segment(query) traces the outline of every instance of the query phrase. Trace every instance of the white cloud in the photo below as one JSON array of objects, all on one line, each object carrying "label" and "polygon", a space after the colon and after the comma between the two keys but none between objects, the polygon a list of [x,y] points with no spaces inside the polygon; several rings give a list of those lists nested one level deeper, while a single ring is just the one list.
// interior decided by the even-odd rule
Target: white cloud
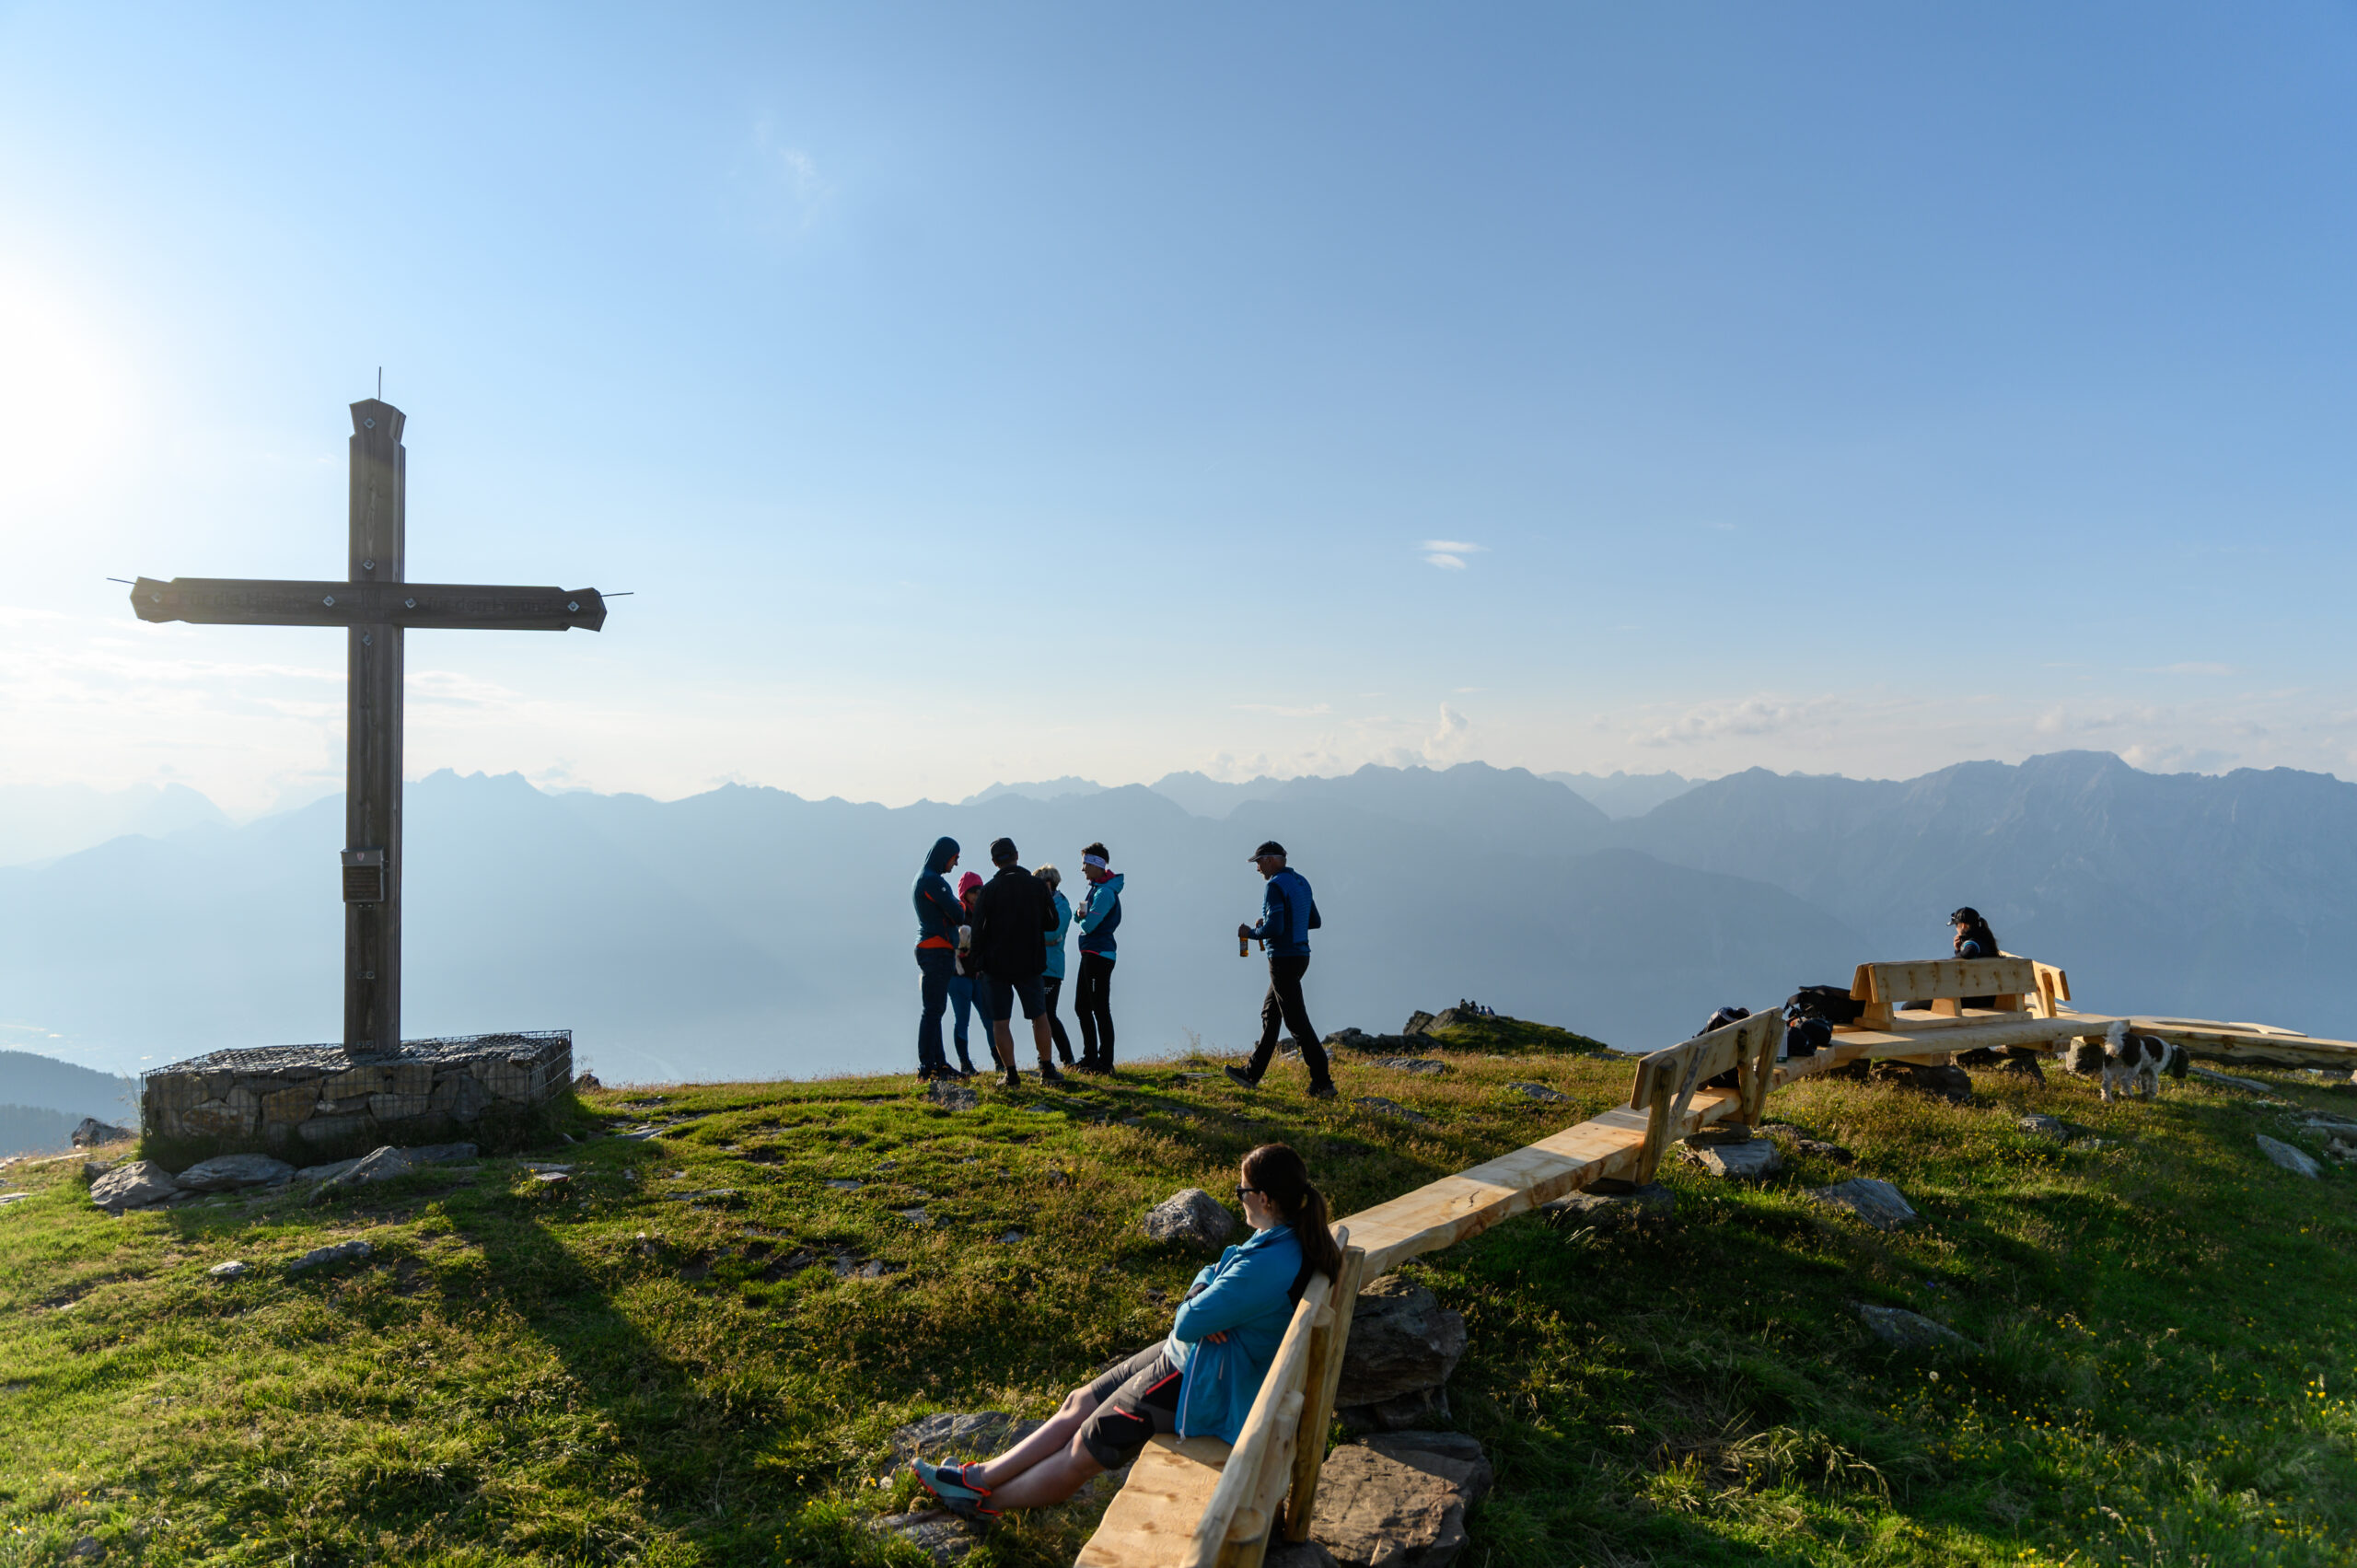
[{"label": "white cloud", "polygon": [[1486,552],[1486,547],[1476,542],[1458,540],[1427,540],[1418,547],[1427,563],[1442,569],[1465,570],[1467,565],[1464,556]]},{"label": "white cloud", "polygon": [[1796,701],[1766,695],[1757,695],[1736,700],[1699,704],[1650,731],[1633,732],[1629,738],[1632,744],[1654,748],[1718,740],[1729,737],[1766,736],[1831,721],[1840,705],[1837,698],[1822,697]]}]

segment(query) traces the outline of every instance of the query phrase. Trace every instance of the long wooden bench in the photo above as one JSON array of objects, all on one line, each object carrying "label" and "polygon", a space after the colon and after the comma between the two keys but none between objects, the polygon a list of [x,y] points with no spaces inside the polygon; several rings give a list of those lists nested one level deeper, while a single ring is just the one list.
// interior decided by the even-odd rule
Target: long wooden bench
[{"label": "long wooden bench", "polygon": [[[1351,1316],[1363,1281],[1604,1179],[1650,1180],[1670,1143],[1718,1122],[1759,1123],[1772,1088],[1859,1058],[1937,1062],[1973,1047],[2050,1046],[2067,1039],[2101,1037],[2113,1016],[2069,1010],[2069,979],[2060,968],[2009,955],[1996,959],[1858,965],[1851,993],[1866,1006],[1858,1023],[1835,1029],[1832,1043],[1812,1056],[1778,1063],[1783,1019],[1771,1010],[1639,1059],[1627,1103],[1527,1145],[1350,1216],[1335,1234],[1345,1245],[1341,1279],[1315,1278],[1295,1315],[1234,1450],[1212,1439],[1155,1438],[1143,1453],[1076,1561],[1077,1568],[1256,1568],[1275,1539],[1306,1539]],[[2314,1040],[2262,1026],[2136,1017],[2133,1026],[2207,1053],[2234,1052],[2236,1060],[2357,1066],[2357,1043]],[[1999,1005],[1968,1009],[1964,999],[1987,995]],[[1900,1008],[1914,1000],[1933,1003],[1929,1012]]]}]

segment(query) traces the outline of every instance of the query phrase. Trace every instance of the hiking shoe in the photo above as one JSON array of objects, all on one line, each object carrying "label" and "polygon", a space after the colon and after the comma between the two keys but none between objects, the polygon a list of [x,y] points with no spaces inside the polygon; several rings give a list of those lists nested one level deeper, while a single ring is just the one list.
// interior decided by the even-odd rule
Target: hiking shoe
[{"label": "hiking shoe", "polygon": [[1314,1099],[1329,1100],[1338,1098],[1338,1090],[1335,1085],[1330,1082],[1313,1086],[1307,1090],[1307,1097]]},{"label": "hiking shoe", "polygon": [[999,1086],[1005,1088],[1016,1088],[1020,1086],[1020,1078],[1016,1070],[1011,1067],[1006,1069]]},{"label": "hiking shoe", "polygon": [[935,1465],[918,1460],[911,1463],[911,1469],[922,1485],[946,1509],[961,1517],[977,1521],[997,1519],[1001,1512],[986,1503],[991,1494],[987,1490],[969,1485],[963,1479],[966,1467],[962,1465]]},{"label": "hiking shoe", "polygon": [[1039,1069],[1039,1075],[1042,1083],[1051,1086],[1063,1086],[1069,1081],[1052,1063],[1042,1063]]},{"label": "hiking shoe", "polygon": [[1223,1070],[1227,1077],[1248,1090],[1257,1090],[1260,1086],[1258,1080],[1244,1069],[1232,1065],[1227,1065]]}]

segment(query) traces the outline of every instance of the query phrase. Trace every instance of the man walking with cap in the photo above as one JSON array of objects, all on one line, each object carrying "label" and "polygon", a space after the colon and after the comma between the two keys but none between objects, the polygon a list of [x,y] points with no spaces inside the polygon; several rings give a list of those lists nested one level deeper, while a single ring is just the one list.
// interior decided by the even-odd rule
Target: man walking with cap
[{"label": "man walking with cap", "polygon": [[980,914],[973,943],[989,1000],[986,1011],[995,1052],[1004,1067],[1004,1086],[1019,1086],[1010,1022],[1017,1000],[1032,1027],[1042,1080],[1052,1085],[1063,1081],[1054,1063],[1041,979],[1046,966],[1045,935],[1060,923],[1050,889],[1017,863],[1017,849],[1011,839],[1001,837],[990,845],[995,874],[977,898]]},{"label": "man walking with cap", "polygon": [[1310,960],[1309,933],[1322,925],[1308,882],[1287,866],[1284,847],[1272,840],[1262,843],[1250,856],[1266,880],[1262,917],[1258,925],[1239,925],[1239,940],[1260,939],[1268,951],[1271,982],[1262,1007],[1262,1033],[1248,1068],[1225,1067],[1226,1074],[1246,1088],[1257,1088],[1273,1057],[1282,1022],[1299,1044],[1310,1076],[1309,1096],[1319,1099],[1336,1097],[1329,1063],[1306,1013],[1301,984]]}]

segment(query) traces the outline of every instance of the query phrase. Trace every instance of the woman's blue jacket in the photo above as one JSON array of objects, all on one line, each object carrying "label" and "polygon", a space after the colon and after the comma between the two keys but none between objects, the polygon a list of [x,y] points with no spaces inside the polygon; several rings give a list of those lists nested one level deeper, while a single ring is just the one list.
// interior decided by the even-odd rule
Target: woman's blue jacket
[{"label": "woman's blue jacket", "polygon": [[[1292,1293],[1304,1263],[1301,1247],[1290,1225],[1278,1225],[1230,1248],[1195,1277],[1195,1289],[1178,1309],[1167,1344],[1170,1359],[1184,1370],[1176,1423],[1178,1436],[1210,1435],[1230,1444],[1236,1441],[1288,1326],[1295,1305]],[[1225,1330],[1223,1342],[1206,1342],[1208,1335]]]},{"label": "woman's blue jacket", "polygon": [[1052,900],[1057,917],[1057,924],[1046,933],[1045,978],[1059,980],[1065,978],[1066,957],[1064,944],[1073,921],[1073,912],[1069,900],[1059,889],[1052,894]]}]

